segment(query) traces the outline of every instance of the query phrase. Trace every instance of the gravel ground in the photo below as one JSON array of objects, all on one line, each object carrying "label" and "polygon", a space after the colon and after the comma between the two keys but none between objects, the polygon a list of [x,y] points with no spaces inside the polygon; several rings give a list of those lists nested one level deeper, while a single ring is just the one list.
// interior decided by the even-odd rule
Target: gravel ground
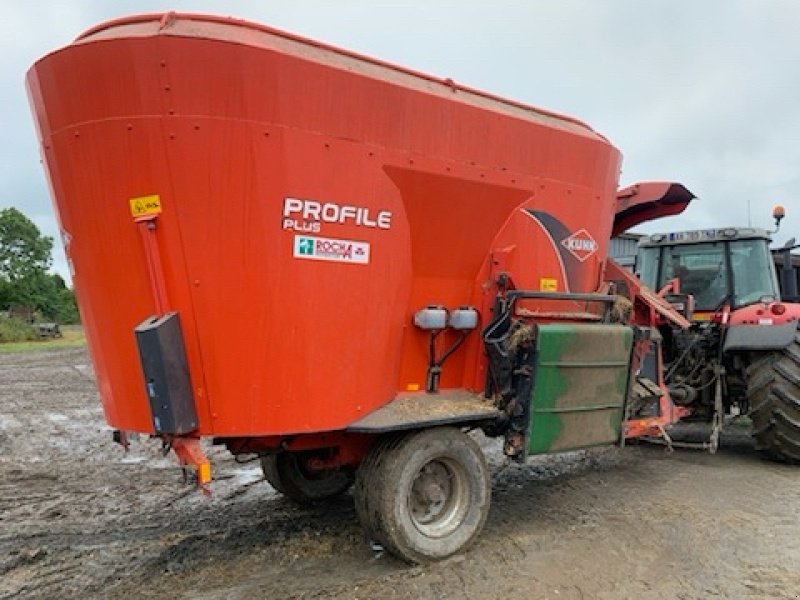
[{"label": "gravel ground", "polygon": [[691,451],[665,452],[663,448],[648,445],[587,451],[532,459],[525,465],[505,464],[493,443],[482,439],[494,473],[493,503],[487,525],[477,545],[464,554],[431,566],[410,567],[371,547],[362,536],[349,495],[318,508],[299,508],[281,497],[264,481],[257,463],[238,464],[220,448],[209,448],[215,478],[210,499],[183,483],[173,457],[162,457],[157,443],[143,440],[125,454],[113,442],[104,422],[85,350],[67,350],[0,355],[0,598],[331,598],[558,598],[800,598],[800,470],[760,460],[742,429],[728,430],[717,456]]}]

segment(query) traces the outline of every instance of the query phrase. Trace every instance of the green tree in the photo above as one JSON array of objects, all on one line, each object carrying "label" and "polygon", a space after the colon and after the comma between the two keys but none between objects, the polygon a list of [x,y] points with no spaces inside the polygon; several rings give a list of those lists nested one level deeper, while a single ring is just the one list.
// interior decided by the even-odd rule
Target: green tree
[{"label": "green tree", "polygon": [[42,300],[39,306],[42,313],[49,318],[57,322],[67,324],[75,323],[79,322],[79,315],[73,292],[67,286],[63,278],[57,274],[49,274],[42,283]]},{"label": "green tree", "polygon": [[60,275],[46,273],[52,262],[51,254],[53,245],[52,238],[42,235],[37,226],[15,207],[0,210],[0,307],[7,307],[13,304],[22,304],[40,312],[45,318],[55,320],[62,323],[73,323],[78,321],[78,315],[73,294]]},{"label": "green tree", "polygon": [[52,238],[46,236],[42,236],[37,226],[16,208],[12,207],[0,210],[0,276],[13,284],[37,272],[45,273],[51,264]]}]

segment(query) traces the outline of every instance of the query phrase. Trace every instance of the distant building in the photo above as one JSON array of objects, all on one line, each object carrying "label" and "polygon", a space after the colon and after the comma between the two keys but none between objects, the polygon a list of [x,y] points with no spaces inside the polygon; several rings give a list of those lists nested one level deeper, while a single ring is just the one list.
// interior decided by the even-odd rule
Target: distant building
[{"label": "distant building", "polygon": [[611,239],[608,252],[609,257],[630,271],[634,271],[635,258],[637,250],[637,245],[639,241],[645,234],[629,233],[624,233]]},{"label": "distant building", "polygon": [[[800,295],[797,294],[800,289],[800,255],[796,254],[791,254],[791,272],[784,272],[783,268],[784,260],[784,252],[773,252],[773,257],[778,275],[778,279],[780,286],[782,299],[788,301],[796,302],[800,301]],[[793,279],[794,286],[790,285]]]}]

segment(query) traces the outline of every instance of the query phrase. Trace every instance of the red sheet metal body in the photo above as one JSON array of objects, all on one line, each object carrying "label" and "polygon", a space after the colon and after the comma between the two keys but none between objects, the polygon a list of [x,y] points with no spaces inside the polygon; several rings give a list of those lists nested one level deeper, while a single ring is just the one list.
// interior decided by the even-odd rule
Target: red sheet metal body
[{"label": "red sheet metal body", "polygon": [[[48,174],[108,423],[119,429],[152,432],[132,328],[157,309],[145,249],[128,205],[131,198],[158,194],[162,211],[154,221],[167,306],[180,315],[202,435],[243,436],[339,430],[389,401],[400,391],[425,387],[428,336],[411,325],[413,312],[429,304],[477,306],[486,324],[499,262],[520,288],[581,292],[598,289],[615,210],[620,154],[608,141],[580,122],[242,21],[186,15],[126,18],[96,28],[34,64],[27,79]],[[473,332],[442,370],[442,388],[481,387],[483,369],[479,333]],[[444,349],[457,335],[449,332],[438,340]]]},{"label": "red sheet metal body", "polygon": [[695,198],[694,194],[681,184],[670,182],[639,182],[618,191],[612,235],[616,236],[644,222],[668,216],[672,216],[682,213],[691,201]]}]

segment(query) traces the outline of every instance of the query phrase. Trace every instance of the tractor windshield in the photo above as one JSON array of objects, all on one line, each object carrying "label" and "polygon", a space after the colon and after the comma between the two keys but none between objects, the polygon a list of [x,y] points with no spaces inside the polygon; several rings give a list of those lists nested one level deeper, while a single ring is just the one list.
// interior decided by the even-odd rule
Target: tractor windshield
[{"label": "tractor windshield", "polygon": [[756,302],[767,295],[779,300],[779,293],[773,261],[765,240],[755,240],[730,241],[730,256],[735,294],[735,306]]},{"label": "tractor windshield", "polygon": [[762,239],[707,242],[702,243],[647,247],[640,249],[637,264],[638,276],[649,286],[657,290],[673,278],[679,278],[681,285],[681,291],[694,295],[696,310],[715,310],[728,300],[735,307],[755,302],[765,296],[778,297],[778,289],[773,266],[766,241]]}]

